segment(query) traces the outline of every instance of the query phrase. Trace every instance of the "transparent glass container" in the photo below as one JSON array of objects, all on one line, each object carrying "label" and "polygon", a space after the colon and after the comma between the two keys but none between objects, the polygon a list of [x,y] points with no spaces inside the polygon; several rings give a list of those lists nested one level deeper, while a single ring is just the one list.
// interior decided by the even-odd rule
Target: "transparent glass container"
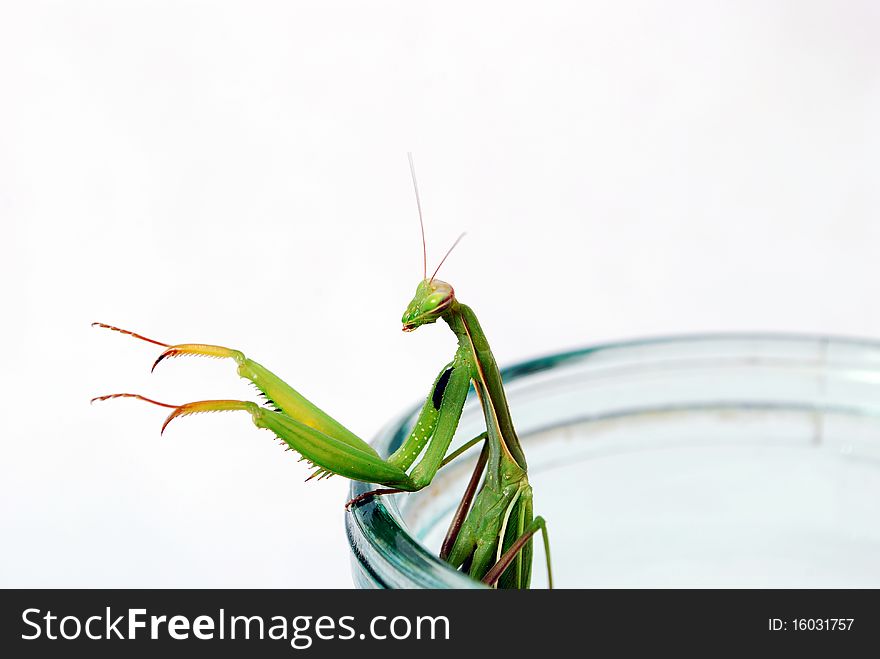
[{"label": "transparent glass container", "polygon": [[[672,337],[599,346],[529,361],[503,370],[511,411],[528,460],[536,513],[548,520],[556,587],[880,587],[880,343],[843,338],[747,334]],[[482,588],[437,558],[438,548],[479,451],[475,449],[437,473],[433,483],[421,492],[380,497],[354,508],[346,517],[355,586],[363,588]],[[408,433],[418,410],[416,406],[381,432],[374,445],[383,456],[391,453]],[[474,396],[469,397],[452,447],[477,435],[485,426]],[[547,584],[541,542],[535,543],[533,588]],[[353,482],[351,498],[375,487]]]}]

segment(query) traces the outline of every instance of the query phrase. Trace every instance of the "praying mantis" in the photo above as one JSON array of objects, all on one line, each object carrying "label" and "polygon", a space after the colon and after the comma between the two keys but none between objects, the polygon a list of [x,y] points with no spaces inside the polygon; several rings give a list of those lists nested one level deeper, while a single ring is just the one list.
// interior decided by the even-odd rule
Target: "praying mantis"
[{"label": "praying mantis", "polygon": [[[370,497],[421,490],[429,485],[439,469],[472,447],[483,444],[476,465],[441,546],[440,558],[490,587],[528,589],[531,577],[533,536],[540,530],[544,545],[549,585],[553,585],[547,525],[542,517],[533,515],[533,491],[528,479],[526,459],[513,424],[498,366],[474,310],[458,301],[451,285],[436,278],[440,268],[462,236],[453,244],[431,276],[427,277],[427,254],[420,196],[411,153],[409,160],[421,228],[423,252],[423,277],[401,319],[405,333],[442,319],[456,336],[458,347],[452,360],[443,367],[434,381],[409,436],[394,453],[384,460],[372,447],[263,366],[234,349],[202,343],[167,344],[105,323],[92,324],[164,347],[152,369],[165,359],[183,356],[204,356],[234,360],[238,375],[252,383],[266,400],[266,405],[240,400],[204,400],[172,406],[138,394],[120,393],[95,397],[92,401],[131,397],[172,410],[162,426],[162,433],[173,419],[203,412],[245,411],[259,429],[267,429],[316,469],[309,479],[335,475],[384,486],[347,502],[347,509]],[[487,430],[447,455],[471,384],[477,393]]]}]

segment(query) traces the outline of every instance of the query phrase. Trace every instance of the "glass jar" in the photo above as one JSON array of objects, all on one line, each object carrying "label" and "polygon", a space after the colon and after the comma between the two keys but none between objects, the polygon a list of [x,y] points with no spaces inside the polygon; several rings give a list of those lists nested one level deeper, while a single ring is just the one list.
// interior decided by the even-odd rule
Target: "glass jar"
[{"label": "glass jar", "polygon": [[[842,338],[743,334],[675,337],[611,344],[548,356],[506,368],[503,373],[512,415],[527,457],[536,513],[547,519],[556,587],[880,587],[880,343]],[[438,548],[479,451],[477,447],[440,471],[431,485],[420,492],[378,497],[351,510],[345,517],[355,585],[362,588],[478,588],[483,587],[437,558]],[[412,426],[419,407],[413,408],[381,432],[374,445],[383,457],[397,448]],[[452,448],[484,430],[481,409],[472,394],[465,407]],[[541,542],[535,542],[533,588],[547,584]],[[349,496],[354,497],[376,486],[353,482]]]}]

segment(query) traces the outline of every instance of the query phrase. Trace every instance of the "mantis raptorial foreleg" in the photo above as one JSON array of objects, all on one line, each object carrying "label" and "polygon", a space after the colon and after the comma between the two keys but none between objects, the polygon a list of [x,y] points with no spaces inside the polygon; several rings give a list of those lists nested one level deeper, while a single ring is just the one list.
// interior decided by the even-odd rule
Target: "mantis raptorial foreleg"
[{"label": "mantis raptorial foreleg", "polygon": [[[352,479],[379,483],[404,491],[414,491],[427,486],[440,467],[455,431],[469,387],[468,370],[457,360],[452,361],[438,375],[412,432],[397,452],[386,460],[381,459],[372,447],[308,400],[273,373],[238,350],[210,344],[193,343],[171,345],[110,325],[95,323],[99,327],[117,331],[166,348],[153,364],[153,369],[165,359],[189,355],[232,359],[237,365],[237,374],[253,383],[275,409],[270,409],[249,401],[233,400],[213,400],[199,401],[173,406],[132,394],[117,394],[99,397],[95,400],[125,397],[133,397],[173,409],[162,426],[162,431],[176,418],[205,412],[228,411],[247,411],[257,427],[267,429],[317,467],[314,477],[338,474]],[[422,452],[423,457],[409,475],[406,471]]]}]

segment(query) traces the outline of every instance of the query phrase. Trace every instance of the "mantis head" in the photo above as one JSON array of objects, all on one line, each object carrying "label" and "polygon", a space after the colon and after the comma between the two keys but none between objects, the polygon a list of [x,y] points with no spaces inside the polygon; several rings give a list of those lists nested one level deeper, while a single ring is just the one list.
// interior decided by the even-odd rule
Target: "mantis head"
[{"label": "mantis head", "polygon": [[436,279],[425,279],[420,282],[412,299],[402,317],[403,331],[411,331],[422,325],[435,322],[444,315],[453,304],[455,300],[454,290],[450,284]]}]

